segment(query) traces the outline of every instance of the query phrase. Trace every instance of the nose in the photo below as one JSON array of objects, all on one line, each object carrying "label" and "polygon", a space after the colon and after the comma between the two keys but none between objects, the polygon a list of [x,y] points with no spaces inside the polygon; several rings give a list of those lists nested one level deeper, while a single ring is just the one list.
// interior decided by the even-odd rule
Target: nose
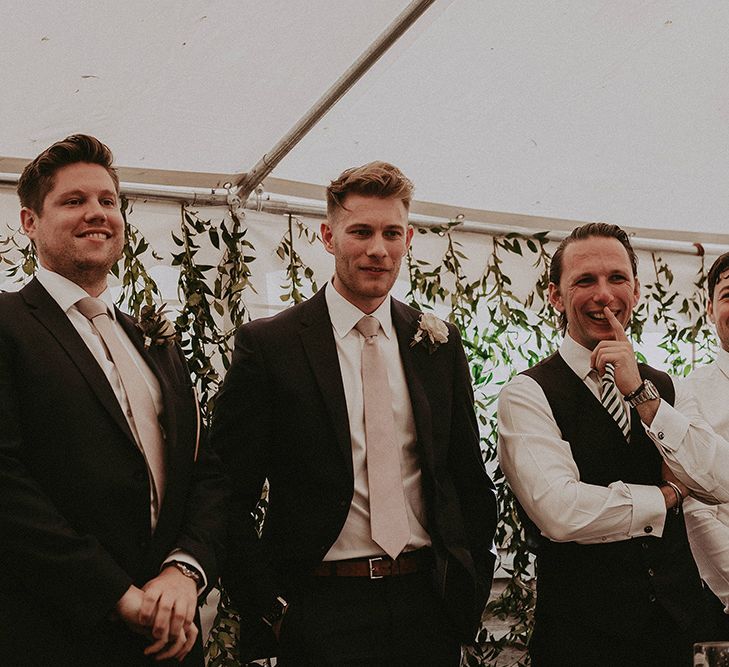
[{"label": "nose", "polygon": [[606,280],[600,280],[596,285],[594,294],[593,295],[593,300],[603,306],[607,305],[614,299],[613,294],[609,284]]},{"label": "nose", "polygon": [[381,258],[385,257],[387,253],[383,236],[380,234],[374,234],[370,237],[370,241],[367,248],[367,255],[373,257]]},{"label": "nose", "polygon": [[102,204],[97,200],[90,198],[86,203],[84,214],[85,220],[89,222],[101,220],[106,220],[106,210]]}]

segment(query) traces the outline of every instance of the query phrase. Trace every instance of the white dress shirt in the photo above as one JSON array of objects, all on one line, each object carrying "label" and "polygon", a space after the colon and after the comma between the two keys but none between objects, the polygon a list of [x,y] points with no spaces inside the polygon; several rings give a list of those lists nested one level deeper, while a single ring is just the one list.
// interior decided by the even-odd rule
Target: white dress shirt
[{"label": "white dress shirt", "polygon": [[[95,358],[108,380],[140,449],[143,454],[126,393],[114,364],[108,357],[104,346],[90,321],[78,310],[75,304],[81,299],[90,296],[83,288],[65,277],[39,265],[36,274],[37,279],[63,311]],[[116,318],[113,299],[108,288],[98,296],[107,306],[114,330],[141,373],[149,389],[158,417],[163,413],[163,402],[159,382]],[[190,554],[181,550],[175,550],[168,556],[163,565],[173,560],[178,560],[192,566],[200,572],[203,578],[203,589],[207,584],[205,572],[199,562]],[[159,514],[159,509],[151,471],[145,457],[150,489],[150,514],[152,531],[156,527]]]},{"label": "white dress shirt", "polygon": [[[543,390],[533,378],[522,374],[511,379],[501,392],[498,403],[499,438],[498,445],[499,462],[513,491],[525,510],[546,537],[556,542],[573,541],[586,544],[616,541],[649,535],[659,537],[663,534],[666,512],[664,497],[658,486],[613,482],[607,488],[582,482],[568,442],[563,439]],[[714,433],[701,416],[695,400],[683,383],[673,380],[676,393],[675,408],[662,400],[651,426],[640,423],[673,472],[693,491],[712,502],[729,501],[729,443]],[[591,352],[566,335],[558,353],[597,398],[600,394],[599,378],[590,366]]]},{"label": "white dress shirt", "polygon": [[[351,440],[354,477],[354,495],[347,518],[340,534],[324,558],[325,561],[340,560],[384,554],[384,550],[371,538],[364,418],[363,387],[361,373],[361,352],[365,339],[354,327],[365,314],[345,299],[328,283],[325,287],[325,296],[334,334],[346,400]],[[385,357],[393,403],[393,410],[407,512],[411,535],[405,550],[409,551],[431,544],[426,528],[425,506],[423,497],[421,468],[416,449],[416,433],[410,397],[391,315],[390,295],[371,315],[380,321],[379,345]]]},{"label": "white dress shirt", "polygon": [[[725,609],[729,614],[729,503],[709,506],[693,498],[687,498],[683,505],[687,530],[692,550],[702,578],[725,605]],[[716,360],[711,364],[695,369],[684,382],[693,395],[705,418],[718,433],[729,439],[729,404],[726,399],[729,394],[729,352],[719,348]]]}]

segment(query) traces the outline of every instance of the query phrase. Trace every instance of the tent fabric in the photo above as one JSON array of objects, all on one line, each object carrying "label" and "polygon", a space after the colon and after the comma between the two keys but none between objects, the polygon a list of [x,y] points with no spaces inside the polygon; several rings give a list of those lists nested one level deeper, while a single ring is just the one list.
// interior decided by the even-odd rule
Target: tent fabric
[{"label": "tent fabric", "polygon": [[[416,182],[416,199],[484,210],[573,221],[604,220],[632,228],[659,230],[675,239],[729,242],[725,222],[729,208],[729,122],[729,41],[725,39],[729,6],[719,0],[674,0],[652,3],[557,0],[546,4],[522,0],[438,0],[274,170],[273,177],[323,186],[344,168],[376,158],[395,162]],[[213,175],[210,185],[253,166],[408,4],[405,0],[314,0],[304,3],[225,0],[97,2],[0,2],[1,111],[0,172],[15,158],[31,158],[51,142],[77,130],[96,134],[111,146],[121,167]]]}]

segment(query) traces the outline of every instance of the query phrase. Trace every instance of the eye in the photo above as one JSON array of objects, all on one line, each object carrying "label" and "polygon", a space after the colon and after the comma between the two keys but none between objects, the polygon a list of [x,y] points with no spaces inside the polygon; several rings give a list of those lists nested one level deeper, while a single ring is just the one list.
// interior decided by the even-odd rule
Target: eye
[{"label": "eye", "polygon": [[77,205],[81,203],[81,199],[77,197],[73,197],[66,200],[65,203],[66,205],[70,205],[72,206]]},{"label": "eye", "polygon": [[389,230],[384,233],[385,238],[386,237],[392,239],[398,239],[402,236],[402,232],[399,230]]},{"label": "eye", "polygon": [[610,279],[612,283],[622,283],[628,281],[627,277],[623,274],[613,274]]},{"label": "eye", "polygon": [[106,199],[102,199],[102,204],[105,206],[115,207],[116,205],[116,200],[113,198],[104,198]]}]

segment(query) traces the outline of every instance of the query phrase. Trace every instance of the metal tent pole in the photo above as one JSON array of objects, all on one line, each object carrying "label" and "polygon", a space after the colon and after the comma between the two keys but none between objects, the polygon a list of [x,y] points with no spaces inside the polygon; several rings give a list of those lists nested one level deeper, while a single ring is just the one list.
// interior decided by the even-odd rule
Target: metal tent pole
[{"label": "metal tent pole", "polygon": [[282,138],[248,172],[241,174],[237,182],[238,195],[244,203],[257,186],[308,132],[334,105],[408,29],[436,0],[413,0],[400,14],[375,40],[368,48],[339,78]]}]

